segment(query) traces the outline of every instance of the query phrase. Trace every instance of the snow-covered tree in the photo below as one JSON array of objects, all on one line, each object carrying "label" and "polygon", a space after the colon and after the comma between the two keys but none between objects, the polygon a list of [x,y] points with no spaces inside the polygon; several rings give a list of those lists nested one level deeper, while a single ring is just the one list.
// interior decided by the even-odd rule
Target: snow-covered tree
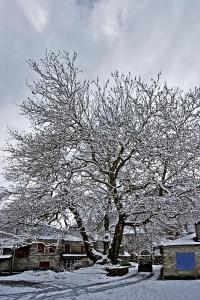
[{"label": "snow-covered tree", "polygon": [[84,81],[75,64],[76,54],[71,59],[67,53],[59,53],[47,52],[46,56],[39,63],[30,60],[29,65],[38,77],[32,84],[28,84],[32,97],[27,99],[21,106],[21,110],[31,121],[31,133],[12,132],[13,142],[7,147],[9,163],[6,174],[7,179],[11,181],[16,194],[15,198],[23,199],[32,205],[36,214],[35,220],[45,219],[50,221],[59,215],[65,216],[66,211],[71,211],[80,229],[86,248],[87,253],[94,261],[97,257],[92,248],[89,238],[89,233],[100,224],[104,224],[106,237],[108,236],[111,225],[115,226],[113,237],[108,256],[114,264],[117,260],[125,226],[140,227],[155,221],[162,225],[170,220],[184,215],[197,205],[196,199],[198,194],[199,146],[200,90],[198,89],[184,93],[178,89],[169,88],[166,84],[160,83],[160,76],[146,84],[141,78],[132,78],[130,74],[126,76],[116,72],[112,74],[110,79],[103,85],[97,80],[93,82]]}]

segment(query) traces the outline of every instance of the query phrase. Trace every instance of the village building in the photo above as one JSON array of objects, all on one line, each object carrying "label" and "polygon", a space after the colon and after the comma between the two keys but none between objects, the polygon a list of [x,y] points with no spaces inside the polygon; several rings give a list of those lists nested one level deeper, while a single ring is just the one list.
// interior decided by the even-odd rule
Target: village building
[{"label": "village building", "polygon": [[31,241],[22,245],[18,244],[14,244],[9,246],[4,246],[0,251],[0,273],[6,273],[20,272],[30,270],[46,270],[48,269],[56,271],[60,271],[73,268],[84,267],[92,264],[92,262],[87,258],[83,242],[79,238],[71,236],[68,236],[67,238],[59,240],[51,238],[47,238],[43,239],[40,238],[36,241]]},{"label": "village building", "polygon": [[89,260],[85,252],[84,244],[81,236],[76,233],[72,235],[67,232],[51,226],[39,225],[35,228],[32,228],[30,232],[22,234],[14,234],[0,231],[0,273],[9,273],[20,272],[30,270],[44,270],[51,269],[49,270],[59,271],[87,266],[92,264],[92,260]]},{"label": "village building", "polygon": [[181,238],[176,239],[172,241],[165,242],[161,245],[161,249],[163,260],[163,265],[162,278],[195,278],[200,277],[200,222],[195,224],[195,232],[187,235]]}]

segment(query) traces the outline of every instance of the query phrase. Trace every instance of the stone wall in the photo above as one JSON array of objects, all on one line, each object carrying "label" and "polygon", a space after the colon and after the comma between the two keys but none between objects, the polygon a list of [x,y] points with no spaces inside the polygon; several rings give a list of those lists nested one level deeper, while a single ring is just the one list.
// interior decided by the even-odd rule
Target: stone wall
[{"label": "stone wall", "polygon": [[[200,245],[181,245],[179,246],[167,246],[163,247],[163,278],[172,277],[200,277]],[[177,270],[176,267],[176,253],[178,253],[179,252],[193,252],[195,253],[195,257],[196,267],[195,271],[183,270]]]},{"label": "stone wall", "polygon": [[29,256],[25,258],[19,258],[14,255],[13,264],[13,271],[22,271],[38,269],[42,269],[42,267],[40,267],[40,263],[43,262],[49,262],[49,269],[54,270],[59,270],[60,266],[59,261],[60,263],[60,254],[62,250],[62,247],[59,243],[56,247],[56,249],[55,253],[49,253],[49,245],[44,246],[44,252],[40,253],[39,251],[38,253],[38,243],[33,243],[31,244],[30,245]]},{"label": "stone wall", "polygon": [[6,273],[10,273],[12,269],[12,259],[7,259],[5,260],[1,260],[0,263],[0,274],[6,272]]},{"label": "stone wall", "polygon": [[[1,261],[0,272],[20,272],[29,270],[44,269],[48,269],[58,271],[65,269],[66,265],[66,260],[75,261],[80,261],[80,266],[86,266],[91,264],[91,263],[84,253],[84,246],[83,242],[79,241],[49,240],[41,240],[31,243],[25,247],[21,247],[13,249],[4,249],[4,255],[9,255],[7,254],[14,256],[8,261]],[[62,258],[62,254],[66,253],[66,245],[70,245],[70,254],[74,254],[74,255],[65,259]],[[43,250],[39,252],[38,245],[41,244]],[[51,246],[54,246],[55,251],[51,252]],[[23,252],[23,248],[28,248],[30,249]],[[80,254],[84,254],[82,255],[86,257],[81,257]]]},{"label": "stone wall", "polygon": [[83,242],[79,241],[81,242],[77,241],[74,241],[70,242],[63,242],[62,247],[63,254],[65,251],[65,246],[66,244],[70,244],[70,253],[73,254],[81,254],[82,252],[81,247],[85,247],[84,246]]},{"label": "stone wall", "polygon": [[[25,258],[17,258],[14,254],[13,267],[14,272],[39,269],[44,269],[46,268],[42,266],[45,264],[49,264],[49,267],[46,269],[50,269],[56,271],[62,270],[65,268],[66,262],[61,258],[61,254],[65,253],[65,245],[70,244],[70,254],[81,254],[83,250],[81,247],[84,247],[83,242],[75,241],[70,242],[62,240],[58,242],[59,241],[53,240],[48,240],[48,244],[46,240],[40,240],[36,243],[30,244],[29,256]],[[44,252],[38,252],[38,243],[44,244]],[[52,245],[56,246],[54,253],[50,253],[50,246]],[[88,259],[87,257],[83,259],[83,266],[87,265]],[[75,259],[79,259],[78,257]]]}]

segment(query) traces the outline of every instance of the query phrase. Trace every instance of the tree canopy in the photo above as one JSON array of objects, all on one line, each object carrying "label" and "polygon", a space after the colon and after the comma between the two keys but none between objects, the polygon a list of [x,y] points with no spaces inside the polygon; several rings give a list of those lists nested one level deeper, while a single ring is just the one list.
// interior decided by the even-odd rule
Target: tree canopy
[{"label": "tree canopy", "polygon": [[12,184],[13,198],[12,207],[21,207],[22,211],[26,211],[26,222],[51,222],[61,216],[67,223],[67,212],[72,213],[80,229],[89,256],[95,259],[99,258],[92,248],[89,237],[101,230],[107,235],[114,228],[112,243],[105,248],[105,254],[109,250],[108,257],[116,264],[125,226],[139,227],[144,226],[164,227],[174,222],[184,223],[187,218],[198,218],[199,181],[200,99],[200,89],[196,88],[185,93],[178,88],[172,88],[160,81],[160,73],[156,79],[146,82],[139,77],[132,78],[131,74],[123,75],[118,72],[112,73],[110,78],[104,85],[98,80],[92,82],[85,80],[76,65],[76,53],[71,57],[65,52],[56,54],[49,51],[39,63],[29,59],[28,65],[37,75],[35,82],[27,83],[32,96],[20,105],[21,112],[31,121],[31,129],[30,133],[10,132],[13,140],[7,147],[8,161],[6,176]]}]

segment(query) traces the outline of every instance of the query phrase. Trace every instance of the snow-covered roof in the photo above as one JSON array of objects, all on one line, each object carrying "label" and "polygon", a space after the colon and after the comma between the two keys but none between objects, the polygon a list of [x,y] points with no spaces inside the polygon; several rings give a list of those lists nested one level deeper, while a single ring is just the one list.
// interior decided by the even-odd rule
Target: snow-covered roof
[{"label": "snow-covered roof", "polygon": [[79,237],[70,235],[66,235],[68,236],[65,236],[64,240],[71,241],[78,241],[83,242],[83,239]]},{"label": "snow-covered roof", "polygon": [[56,235],[49,235],[51,236],[45,235],[38,235],[40,236],[35,236],[34,239],[37,240],[55,240],[62,239],[66,241],[72,242],[73,241],[77,241],[81,242],[83,241],[80,237],[69,235],[62,236]]},{"label": "snow-covered roof", "polygon": [[25,233],[24,235],[20,234],[18,235],[10,233],[4,231],[0,231],[0,248],[11,248],[11,249],[17,246],[19,247],[23,246],[40,241],[44,242],[46,244],[52,243],[52,240],[58,241],[62,239],[62,240],[70,242],[83,242],[82,238],[79,233],[79,235],[72,235],[59,229],[47,226],[40,226],[38,232],[34,231],[33,232]]},{"label": "snow-covered roof", "polygon": [[88,255],[84,254],[62,254],[62,257],[85,257]]},{"label": "snow-covered roof", "polygon": [[196,234],[194,233],[187,235],[180,238],[176,239],[172,241],[170,241],[162,242],[162,246],[171,246],[188,245],[200,245],[200,242],[194,240],[194,239],[196,236]]},{"label": "snow-covered roof", "polygon": [[10,238],[4,239],[0,239],[0,249],[3,248],[9,248],[11,249],[15,247],[16,246],[23,246],[28,243],[24,240],[24,239],[19,236],[18,240],[17,238]]},{"label": "snow-covered roof", "polygon": [[0,231],[0,239],[5,239],[22,240],[31,240],[29,241],[41,239],[48,240],[58,240],[62,239],[70,241],[82,241],[82,236],[81,236],[79,231],[75,232],[67,231],[56,227],[51,225],[41,224],[37,224],[37,225],[29,227],[27,227],[25,231],[24,228],[19,229],[17,234],[9,233],[11,232]]},{"label": "snow-covered roof", "polygon": [[124,235],[128,235],[126,236],[131,235],[135,235],[136,233],[139,234],[140,233],[141,234],[145,233],[145,232],[143,228],[138,228],[138,227],[134,229],[129,227],[127,227],[126,229],[125,227],[124,234]]}]

